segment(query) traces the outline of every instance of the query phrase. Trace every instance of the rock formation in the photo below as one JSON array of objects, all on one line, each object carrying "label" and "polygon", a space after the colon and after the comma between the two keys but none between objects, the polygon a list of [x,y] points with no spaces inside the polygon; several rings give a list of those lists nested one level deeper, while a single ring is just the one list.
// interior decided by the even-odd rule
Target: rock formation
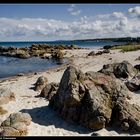
[{"label": "rock formation", "polygon": [[127,78],[135,76],[138,72],[128,61],[124,61],[120,63],[118,63],[108,64],[103,66],[103,67],[99,72],[109,75],[113,75],[117,78]]},{"label": "rock formation", "polygon": [[13,113],[3,122],[2,123],[0,127],[1,129],[0,136],[23,136],[27,135],[28,131],[27,133],[27,126],[30,125],[32,119],[31,118],[29,114],[25,113],[17,112],[19,113]]},{"label": "rock formation", "polygon": [[52,82],[52,83],[47,84],[42,90],[39,96],[42,97],[44,97],[49,100],[55,95],[58,89],[59,85],[60,84],[56,83]]},{"label": "rock formation", "polygon": [[134,132],[140,132],[139,126],[140,122],[140,112],[139,108],[135,105],[130,104],[128,101],[130,98],[129,91],[125,85],[124,83],[123,83],[118,79],[108,75],[98,72],[88,72],[84,74],[79,70],[72,66],[69,66],[65,71],[63,75],[58,89],[56,94],[52,97],[49,103],[49,107],[50,107],[57,111],[66,121],[71,122],[76,122],[94,130],[98,130],[103,128],[110,124],[111,123],[118,126],[124,130],[131,130]]},{"label": "rock formation", "polygon": [[5,88],[0,88],[0,105],[8,103],[10,101],[11,101],[15,100],[15,96],[13,92],[9,89]]},{"label": "rock formation", "polygon": [[35,84],[34,90],[37,91],[42,90],[48,82],[48,79],[46,77],[42,76],[40,76],[37,80]]}]

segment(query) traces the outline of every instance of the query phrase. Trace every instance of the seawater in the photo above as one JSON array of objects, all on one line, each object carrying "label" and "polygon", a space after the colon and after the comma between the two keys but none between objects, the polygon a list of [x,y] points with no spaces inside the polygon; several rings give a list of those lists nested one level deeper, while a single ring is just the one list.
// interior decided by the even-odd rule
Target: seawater
[{"label": "seawater", "polygon": [[[53,68],[59,66],[57,65],[63,64],[67,62],[67,60],[64,60],[60,62],[54,60],[42,59],[35,57],[27,59],[22,59],[11,57],[0,56],[0,78],[4,78],[17,75],[19,73],[37,72],[46,70],[49,68]],[[61,44],[66,45],[71,45],[73,44],[83,48],[95,48],[95,47],[99,48],[104,46],[107,45],[125,44],[125,42],[121,42],[101,41],[100,42],[92,41],[82,42],[84,41],[62,41],[42,42],[37,42],[33,41],[31,42],[0,42],[0,46],[9,47],[9,46],[18,47],[29,47],[33,44],[42,44],[59,45]]]},{"label": "seawater", "polygon": [[0,42],[0,46],[4,46],[7,47],[11,46],[16,47],[29,47],[33,44],[41,44],[56,45],[61,45],[59,44],[68,45],[76,45],[83,48],[89,48],[102,47],[106,45],[112,45],[121,44],[125,44],[125,42],[121,42],[105,41],[32,41],[28,42],[24,41],[26,42]]}]

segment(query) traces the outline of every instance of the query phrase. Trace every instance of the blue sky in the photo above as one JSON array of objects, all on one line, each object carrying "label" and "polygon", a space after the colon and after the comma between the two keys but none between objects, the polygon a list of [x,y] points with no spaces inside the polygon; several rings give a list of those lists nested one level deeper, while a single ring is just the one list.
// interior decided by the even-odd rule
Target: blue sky
[{"label": "blue sky", "polygon": [[139,26],[140,20],[140,4],[0,4],[0,41],[13,41],[36,40],[55,40],[72,39],[91,38],[114,37],[134,36],[139,36],[140,32]]}]

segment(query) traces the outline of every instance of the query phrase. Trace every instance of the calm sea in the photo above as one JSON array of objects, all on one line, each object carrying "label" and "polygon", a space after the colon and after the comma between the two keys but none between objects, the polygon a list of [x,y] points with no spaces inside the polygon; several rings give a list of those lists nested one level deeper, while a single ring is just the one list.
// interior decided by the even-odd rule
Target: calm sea
[{"label": "calm sea", "polygon": [[[49,68],[57,67],[57,66],[61,64],[57,61],[42,59],[38,58],[22,59],[15,58],[9,57],[0,56],[0,78],[4,78],[12,76],[14,76],[20,73],[37,72],[41,71],[46,70]],[[73,44],[83,48],[93,48],[98,47],[98,48],[108,45],[125,44],[125,42],[120,42],[102,41],[99,42],[95,41],[59,41],[53,41],[51,42],[0,42],[0,46],[4,46],[7,47],[11,46],[16,47],[28,47],[32,45],[33,44],[44,44],[57,45],[61,44],[66,45],[71,45]],[[67,61],[65,60],[62,62],[60,63],[64,63]]]},{"label": "calm sea", "polygon": [[125,42],[121,42],[105,41],[46,41],[48,42],[42,41],[32,41],[30,42],[0,42],[0,46],[4,46],[9,47],[9,46],[22,47],[28,47],[32,45],[33,44],[42,44],[57,45],[61,45],[59,44],[63,45],[61,44],[66,45],[73,45],[71,44],[79,46],[83,48],[83,47],[85,48],[102,47],[106,45],[112,45],[121,44],[125,44]]}]

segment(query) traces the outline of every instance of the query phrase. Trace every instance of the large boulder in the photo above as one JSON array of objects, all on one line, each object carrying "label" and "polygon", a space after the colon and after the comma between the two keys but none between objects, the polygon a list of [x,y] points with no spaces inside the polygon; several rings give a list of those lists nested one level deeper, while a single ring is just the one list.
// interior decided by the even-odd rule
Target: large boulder
[{"label": "large boulder", "polygon": [[42,89],[42,90],[39,96],[42,97],[44,97],[49,100],[54,96],[54,93],[55,95],[58,89],[59,85],[60,84],[52,82],[48,84]]},{"label": "large boulder", "polygon": [[0,88],[0,105],[8,103],[10,101],[14,101],[15,99],[15,95],[14,94],[10,89],[6,88]]},{"label": "large boulder", "polygon": [[42,76],[40,76],[37,80],[35,84],[34,90],[37,91],[39,91],[43,89],[48,82],[48,79],[46,77]]},{"label": "large boulder", "polygon": [[97,72],[88,72],[85,74],[83,73],[79,70],[72,66],[69,66],[65,71],[63,75],[57,92],[51,99],[49,103],[49,106],[55,110],[57,110],[60,115],[65,119],[68,121],[73,122],[77,122],[85,126],[94,130],[97,130],[105,127],[109,123],[111,119],[113,106],[114,102],[116,102],[119,97],[124,98],[124,99],[129,97],[128,90],[124,84],[121,84],[119,80],[115,79],[113,77]]},{"label": "large boulder", "polygon": [[118,63],[108,64],[103,66],[103,68],[98,72],[101,72],[108,75],[115,75],[116,78],[127,78],[132,77],[136,75],[138,71],[127,61],[122,61],[124,62]]},{"label": "large boulder", "polygon": [[17,112],[19,113],[14,113],[9,116],[3,123],[2,121],[1,127],[0,125],[1,129],[0,136],[22,136],[27,135],[27,126],[30,125],[32,119],[30,115],[26,113]]}]

